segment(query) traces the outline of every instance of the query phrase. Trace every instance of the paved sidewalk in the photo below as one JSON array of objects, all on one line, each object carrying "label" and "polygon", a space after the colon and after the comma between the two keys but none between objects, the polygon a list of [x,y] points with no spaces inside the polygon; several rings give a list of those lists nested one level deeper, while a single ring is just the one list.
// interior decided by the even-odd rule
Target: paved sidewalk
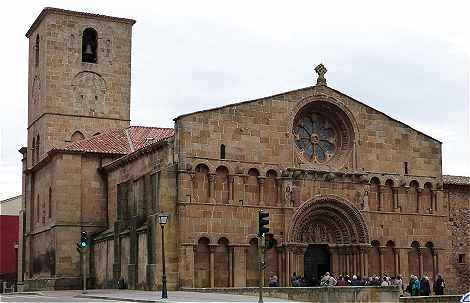
[{"label": "paved sidewalk", "polygon": [[[168,291],[168,299],[161,299],[161,291],[142,291],[124,290],[102,289],[100,290],[90,290],[86,295],[77,295],[76,298],[85,298],[124,301],[135,302],[194,302],[258,302],[258,297],[252,296],[236,295],[226,294],[206,293],[179,291]],[[294,301],[272,298],[264,298],[264,302],[289,302],[293,303]]]},{"label": "paved sidewalk", "polygon": [[[92,289],[86,294],[82,294],[80,290],[64,291],[43,291],[35,292],[13,293],[4,295],[0,301],[11,302],[98,302],[102,301],[115,302],[167,302],[169,303],[178,302],[258,302],[258,297],[252,296],[237,295],[213,293],[206,293],[182,291],[168,291],[168,299],[161,299],[161,291],[143,291],[127,290],[105,289]],[[274,303],[275,302],[288,302],[293,303],[296,301],[290,301],[282,299],[264,297],[264,302]]]}]

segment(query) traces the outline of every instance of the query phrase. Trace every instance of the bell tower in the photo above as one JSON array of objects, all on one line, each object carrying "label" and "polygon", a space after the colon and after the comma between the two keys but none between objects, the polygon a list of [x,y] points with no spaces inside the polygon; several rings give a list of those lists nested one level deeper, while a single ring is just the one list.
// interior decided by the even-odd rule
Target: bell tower
[{"label": "bell tower", "polygon": [[54,8],[44,8],[25,35],[29,40],[28,103],[28,167],[32,167],[42,159],[51,148],[60,148],[70,142],[82,139],[111,128],[124,128],[129,126],[130,116],[131,54],[132,27],[135,20],[65,10]]}]

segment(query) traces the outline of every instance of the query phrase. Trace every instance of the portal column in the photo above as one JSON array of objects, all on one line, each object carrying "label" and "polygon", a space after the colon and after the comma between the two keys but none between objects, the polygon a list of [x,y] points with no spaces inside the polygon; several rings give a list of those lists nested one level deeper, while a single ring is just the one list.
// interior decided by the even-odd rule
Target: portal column
[{"label": "portal column", "polygon": [[378,250],[380,261],[380,275],[382,276],[384,273],[384,250],[387,248],[385,247],[379,247]]},{"label": "portal column", "polygon": [[338,252],[338,248],[335,246],[330,246],[331,258],[330,262],[331,264],[331,269],[333,273],[339,273],[339,267]]},{"label": "portal column", "polygon": [[209,245],[210,257],[210,287],[213,288],[215,287],[215,256],[214,256],[216,248],[219,245],[215,244],[211,244]]},{"label": "portal column", "polygon": [[424,270],[423,269],[423,255],[424,249],[427,249],[425,248],[420,247],[417,249],[419,260],[419,276],[422,277],[423,275]]},{"label": "portal column", "polygon": [[399,251],[399,250],[395,248],[393,249],[394,255],[394,268],[395,276],[398,276],[400,272],[399,263],[400,258]]}]

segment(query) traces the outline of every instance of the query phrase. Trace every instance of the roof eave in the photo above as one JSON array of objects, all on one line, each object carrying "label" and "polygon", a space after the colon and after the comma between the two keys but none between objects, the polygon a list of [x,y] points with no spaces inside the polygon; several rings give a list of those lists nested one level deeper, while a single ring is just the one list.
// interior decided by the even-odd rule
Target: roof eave
[{"label": "roof eave", "polygon": [[136,23],[136,20],[132,19],[116,17],[104,15],[88,13],[62,9],[50,7],[45,7],[38,16],[30,27],[25,35],[28,39],[30,36],[42,21],[48,13],[55,13],[64,15],[93,18],[98,19],[111,21],[130,24],[133,25]]}]

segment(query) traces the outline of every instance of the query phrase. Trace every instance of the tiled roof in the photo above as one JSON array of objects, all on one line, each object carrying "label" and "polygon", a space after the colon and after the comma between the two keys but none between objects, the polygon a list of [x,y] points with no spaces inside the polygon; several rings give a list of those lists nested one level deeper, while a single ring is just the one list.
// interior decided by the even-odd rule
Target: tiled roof
[{"label": "tiled roof", "polygon": [[443,182],[444,184],[461,185],[470,185],[470,177],[464,176],[457,176],[447,175],[443,175]]},{"label": "tiled roof", "polygon": [[71,143],[60,149],[63,151],[96,153],[126,155],[149,145],[168,138],[174,135],[174,129],[170,128],[145,127],[141,126],[130,126],[129,128],[121,129],[111,129],[91,137],[75,142]]}]

